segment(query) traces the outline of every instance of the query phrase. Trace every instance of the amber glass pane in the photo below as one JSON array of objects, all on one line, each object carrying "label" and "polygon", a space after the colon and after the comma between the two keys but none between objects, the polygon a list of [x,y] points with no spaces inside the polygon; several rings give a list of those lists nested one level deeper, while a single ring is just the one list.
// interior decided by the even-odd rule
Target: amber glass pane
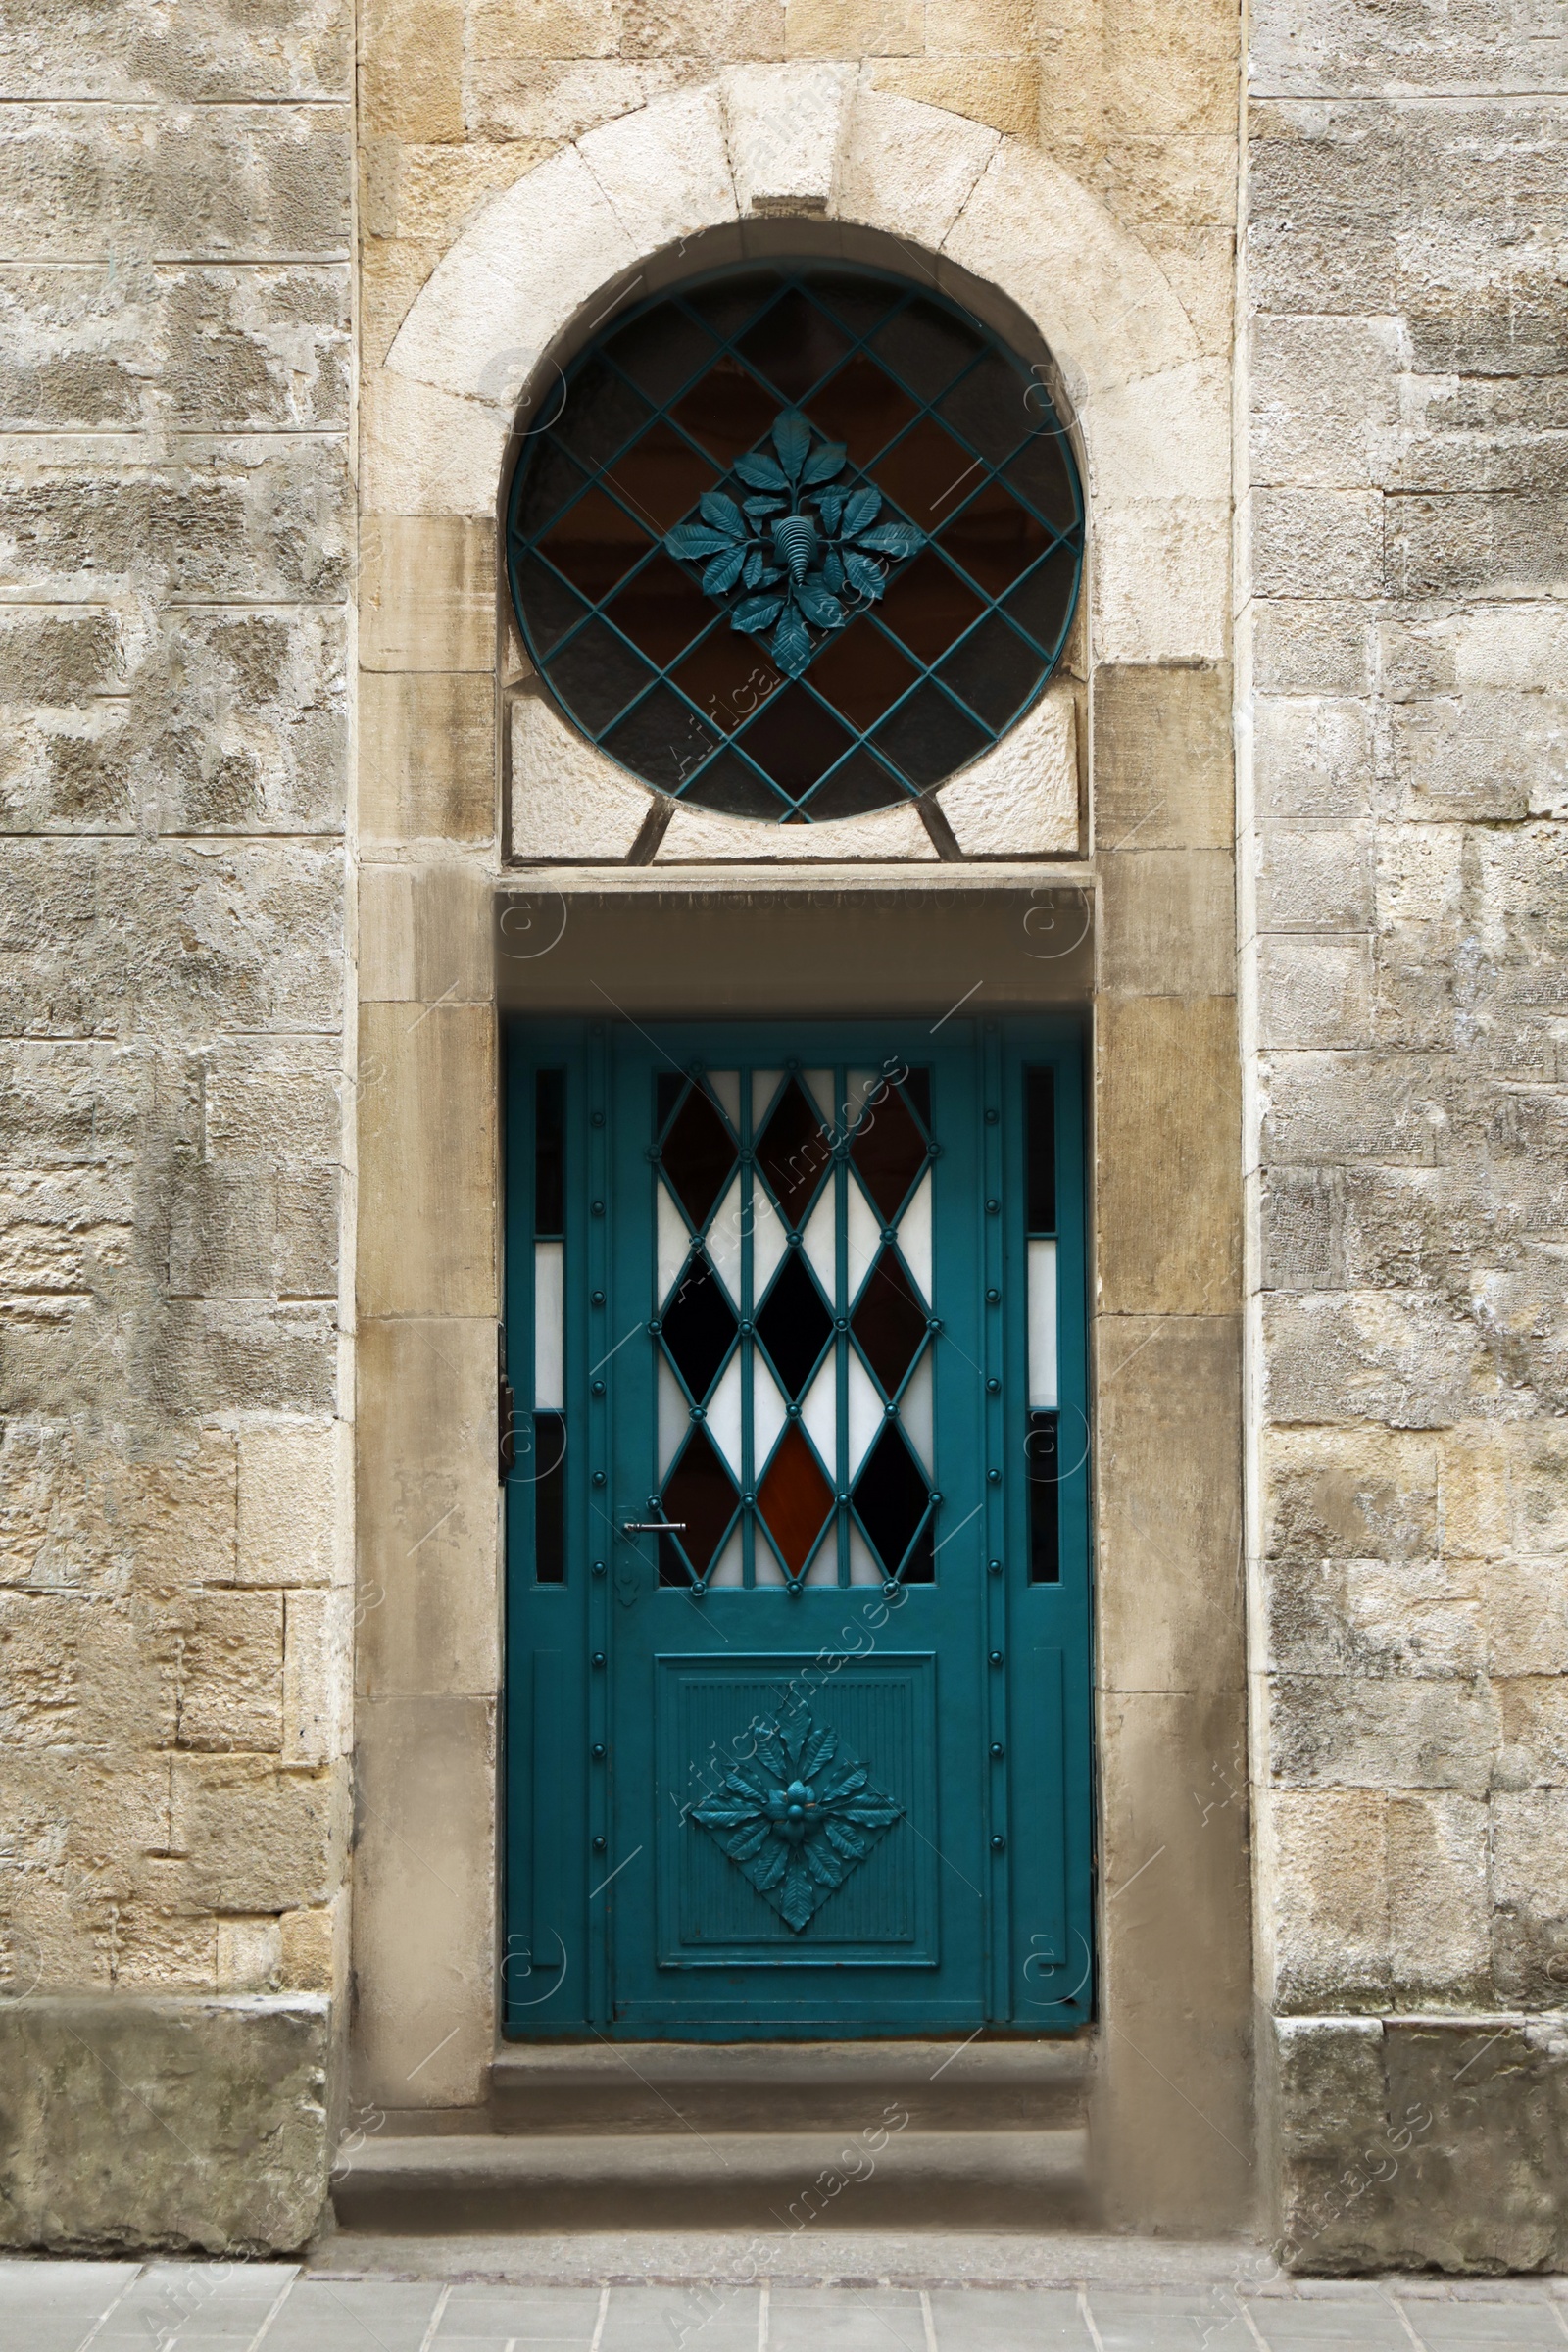
[{"label": "amber glass pane", "polygon": [[917,296],[896,315],[873,339],[873,348],[883,356],[922,400],[934,401],[982,347],[979,339],[958,320]]},{"label": "amber glass pane", "polygon": [[892,1223],[927,1158],[927,1145],[900,1092],[890,1086],[863,1111],[851,1146],[851,1158],[885,1224]]},{"label": "amber glass pane", "polygon": [[1059,430],[1041,428],[1037,430],[1005,468],[1006,477],[1058,530],[1068,530],[1076,519],[1076,507]]},{"label": "amber glass pane", "polygon": [[832,1318],[801,1250],[791,1250],[764,1304],[756,1317],[756,1328],[788,1397],[800,1399],[833,1330]]},{"label": "amber glass pane", "polygon": [[798,403],[843,355],[848,345],[843,334],[804,293],[792,288],[740,339],[737,347],[745,357],[792,404]]},{"label": "amber glass pane", "polygon": [[695,581],[661,549],[605,609],[609,617],[657,666],[669,664],[713,617],[712,605]]},{"label": "amber glass pane", "polygon": [[940,544],[990,596],[1000,598],[1050,546],[1050,534],[1040,520],[1020,505],[1002,484],[993,480],[940,532]]},{"label": "amber glass pane", "polygon": [[852,465],[864,466],[917,414],[913,403],[870,358],[861,352],[853,358],[808,404],[808,415],[829,441],[845,443]]},{"label": "amber glass pane", "polygon": [[[914,1542],[929,1501],[927,1485],[900,1431],[890,1423],[880,1435],[853,1490],[853,1499],[867,1536],[889,1576],[898,1573]],[[929,1558],[928,1534],[921,1548]],[[918,1563],[911,1562],[907,1575]]]},{"label": "amber glass pane", "polygon": [[919,673],[897,646],[868,619],[860,618],[826,643],[809,669],[811,685],[858,730],[868,730],[916,680]]},{"label": "amber glass pane", "polygon": [[538,559],[530,556],[516,566],[514,576],[533,650],[543,657],[585,616],[588,607]]},{"label": "amber glass pane", "polygon": [[700,707],[711,723],[727,735],[746,722],[783,682],[755,640],[722,627],[710,632],[672,674],[676,685]]},{"label": "amber glass pane", "polygon": [[863,750],[858,750],[816,788],[806,805],[812,821],[837,820],[887,808],[900,793],[900,782]]},{"label": "amber glass pane", "polygon": [[791,1575],[802,1575],[832,1503],[832,1493],[798,1424],[789,1425],[758,1491],[758,1508]]},{"label": "amber glass pane", "polygon": [[657,405],[666,404],[713,353],[712,338],[673,304],[666,304],[635,320],[612,336],[607,348],[611,358]]},{"label": "amber glass pane", "polygon": [[879,1254],[852,1319],[852,1329],[886,1396],[893,1397],[913,1363],[926,1336],[926,1311],[903,1264],[891,1250],[884,1249]]},{"label": "amber glass pane", "polygon": [[782,805],[768,783],[732,755],[723,754],[692,778],[682,791],[682,799],[723,814],[778,821]]},{"label": "amber glass pane", "polygon": [[756,1145],[757,1163],[790,1224],[799,1228],[816,1191],[820,1179],[830,1160],[830,1140],[816,1111],[810,1106],[798,1083],[792,1077],[786,1085]]},{"label": "amber glass pane", "polygon": [[819,704],[797,685],[771,696],[743,737],[748,755],[793,799],[801,798],[851,748],[852,738]]},{"label": "amber glass pane", "polygon": [[[602,739],[605,749],[631,770],[672,793],[694,774],[715,747],[716,737],[667,687],[660,685]],[[575,650],[575,639],[567,655]]]},{"label": "amber glass pane", "polygon": [[868,335],[900,296],[900,287],[862,278],[847,272],[823,270],[812,272],[812,293],[841,318],[857,336]]},{"label": "amber glass pane", "polygon": [[997,615],[990,615],[944,662],[937,674],[999,733],[1033,693],[1046,672],[1043,658]]},{"label": "amber glass pane", "polygon": [[871,477],[924,532],[932,535],[953,515],[959,504],[978,487],[982,470],[973,458],[928,417],[923,417],[871,469]]},{"label": "amber glass pane", "polygon": [[879,616],[922,662],[935,664],[983,611],[981,599],[930,549],[926,550],[893,582],[878,609]]},{"label": "amber glass pane", "polygon": [[691,308],[721,337],[732,338],[740,333],[776,294],[781,280],[777,271],[769,268],[760,268],[695,291],[687,297]]},{"label": "amber glass pane", "polygon": [[654,534],[663,534],[683,518],[719,476],[666,422],[656,424],[616,461],[605,479]]},{"label": "amber glass pane", "polygon": [[586,474],[553,439],[538,442],[529,456],[515,519],[517,528],[525,538],[534,539],[568,501],[585,485]]},{"label": "amber glass pane", "polygon": [[735,1163],[735,1148],[728,1129],[715,1104],[700,1087],[692,1087],[662,1143],[661,1157],[664,1173],[694,1227],[701,1227],[711,1212]]},{"label": "amber glass pane", "polygon": [[597,602],[607,595],[653,543],[651,536],[599,488],[590,489],[542,540],[543,552],[561,572],[591,601]]},{"label": "amber glass pane", "polygon": [[736,1318],[712,1270],[701,1252],[694,1253],[661,1322],[665,1348],[696,1403],[704,1403],[724,1362],[736,1331]]},{"label": "amber glass pane", "polygon": [[590,468],[607,464],[638,428],[650,420],[652,413],[647,403],[600,359],[595,359],[573,377],[563,413],[554,428],[554,437]]},{"label": "amber glass pane", "polygon": [[1048,652],[1054,651],[1070,612],[1076,575],[1074,556],[1064,548],[1043,562],[1007,596],[1003,609]]},{"label": "amber glass pane", "polygon": [[682,426],[725,467],[765,434],[780,407],[733,357],[725,356],[688,392],[671,413]]},{"label": "amber glass pane", "polygon": [[550,663],[547,673],[555,692],[591,734],[599,735],[655,675],[631,649],[623,644],[597,618],[581,629]]},{"label": "amber glass pane", "polygon": [[1001,464],[1039,423],[1039,397],[1035,378],[1024,375],[995,351],[988,352],[938,405],[938,414],[993,464]]},{"label": "amber glass pane", "polygon": [[672,1552],[677,1541],[700,1577],[708,1573],[724,1540],[737,1503],[737,1494],[725,1465],[701,1425],[694,1429],[677,1465],[663,1487],[662,1499],[664,1516],[673,1523],[685,1522],[685,1531],[676,1539],[661,1539],[661,1553]]},{"label": "amber glass pane", "polygon": [[931,1102],[931,1073],[928,1066],[907,1070],[902,1082],[902,1091],[922,1122],[927,1133],[931,1130],[932,1115]]},{"label": "amber glass pane", "polygon": [[936,785],[986,748],[988,740],[980,727],[933,685],[924,685],[879,728],[874,738],[877,750],[921,791]]}]

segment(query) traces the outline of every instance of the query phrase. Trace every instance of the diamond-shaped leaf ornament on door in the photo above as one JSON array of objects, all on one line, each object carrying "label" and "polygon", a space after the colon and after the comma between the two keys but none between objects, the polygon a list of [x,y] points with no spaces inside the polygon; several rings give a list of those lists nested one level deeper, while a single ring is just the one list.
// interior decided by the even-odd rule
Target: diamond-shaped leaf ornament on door
[{"label": "diamond-shaped leaf ornament on door", "polygon": [[822,1901],[850,1877],[906,1810],[872,1786],[867,1768],[841,1750],[838,1737],[804,1711],[760,1731],[754,1757],[725,1771],[722,1791],[692,1808],[692,1815],[796,1935],[805,1931]]}]

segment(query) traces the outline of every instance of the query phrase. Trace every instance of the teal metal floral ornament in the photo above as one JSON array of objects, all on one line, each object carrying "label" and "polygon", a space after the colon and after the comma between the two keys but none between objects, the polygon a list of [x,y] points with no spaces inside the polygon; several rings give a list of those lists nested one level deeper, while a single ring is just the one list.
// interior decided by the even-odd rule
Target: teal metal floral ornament
[{"label": "teal metal floral ornament", "polygon": [[797,411],[777,417],[770,432],[777,458],[758,450],[736,459],[734,471],[752,493],[736,499],[723,490],[709,491],[699,500],[703,523],[682,523],[664,535],[667,553],[687,563],[706,561],[701,585],[717,600],[736,595],[729,617],[734,630],[756,635],[772,626],[770,657],[782,673],[799,676],[816,649],[811,629],[827,633],[844,626],[858,607],[882,598],[888,567],[879,558],[902,563],[925,545],[924,534],[904,521],[878,520],[883,495],[868,483],[851,487],[837,482],[848,463],[846,446],[822,441],[814,449],[812,427]]},{"label": "teal metal floral ornament", "polygon": [[867,1768],[840,1752],[837,1736],[803,1712],[791,1724],[762,1727],[753,1758],[724,1772],[723,1792],[693,1807],[691,1818],[711,1834],[724,1852],[796,1934],[802,1933],[826,1895],[842,1885],[906,1810],[871,1787]]}]

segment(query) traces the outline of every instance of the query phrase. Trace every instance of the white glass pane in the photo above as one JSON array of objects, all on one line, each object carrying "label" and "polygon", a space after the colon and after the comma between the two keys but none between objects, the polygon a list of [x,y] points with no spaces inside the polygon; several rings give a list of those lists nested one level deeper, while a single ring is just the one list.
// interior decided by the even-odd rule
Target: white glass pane
[{"label": "white glass pane", "polygon": [[1058,1403],[1056,1279],[1056,1242],[1050,1240],[1028,1241],[1028,1362],[1030,1410],[1054,1409]]},{"label": "white glass pane", "polygon": [[661,1350],[658,1365],[659,1478],[662,1483],[668,1474],[689,1427],[689,1409],[677,1380]]},{"label": "white glass pane", "polygon": [[825,1125],[832,1129],[835,1115],[834,1091],[834,1073],[832,1069],[811,1069],[802,1071],[800,1075]]},{"label": "white glass pane", "polygon": [[932,1296],[932,1179],[929,1171],[922,1179],[900,1219],[898,1227],[899,1244],[910,1273],[925,1299],[929,1301]]},{"label": "white glass pane", "polygon": [[737,1481],[741,1479],[742,1444],[742,1380],[740,1355],[737,1349],[707,1408],[709,1434],[723,1455]]},{"label": "white glass pane", "polygon": [[[753,1349],[753,1456],[755,1481],[760,1481],[786,1418],[786,1401],[760,1355]],[[760,1543],[758,1547],[760,1557],[761,1548]]]},{"label": "white glass pane", "polygon": [[534,1407],[541,1410],[564,1410],[564,1243],[558,1241],[535,1244],[534,1358]]},{"label": "white glass pane", "polygon": [[709,1229],[706,1246],[709,1257],[719,1275],[733,1301],[738,1302],[740,1298],[743,1214],[741,1177],[736,1175]]},{"label": "white glass pane", "polygon": [[752,1294],[754,1311],[762,1302],[784,1250],[788,1230],[760,1183],[753,1179],[752,1228],[753,1255]]},{"label": "white glass pane", "polygon": [[884,1421],[883,1400],[852,1348],[849,1354],[848,1403],[850,1459],[853,1466],[852,1476],[857,1475]]},{"label": "white glass pane", "polygon": [[835,1298],[836,1276],[836,1214],[835,1186],[830,1182],[825,1188],[803,1232],[802,1247],[831,1308]]},{"label": "white glass pane", "polygon": [[847,1188],[848,1199],[847,1235],[850,1296],[854,1298],[869,1271],[880,1246],[881,1224],[876,1213],[853,1172]]},{"label": "white glass pane", "polygon": [[837,1439],[837,1394],[835,1352],[830,1351],[807,1393],[802,1404],[802,1420],[831,1477],[839,1484],[836,1473]]},{"label": "white glass pane", "polygon": [[737,1134],[740,1130],[740,1073],[735,1070],[710,1070],[708,1074],[709,1084]]},{"label": "white glass pane", "polygon": [[766,1117],[770,1104],[783,1077],[781,1069],[754,1070],[752,1074],[752,1106],[753,1136],[755,1141]]},{"label": "white glass pane", "polygon": [[911,1444],[929,1477],[933,1468],[933,1396],[934,1387],[932,1353],[928,1346],[907,1385],[900,1401],[900,1418],[906,1435]]},{"label": "white glass pane", "polygon": [[743,1584],[744,1567],[743,1537],[738,1524],[721,1550],[707,1580],[710,1587],[739,1587]]},{"label": "white glass pane", "polygon": [[690,1236],[681,1211],[664,1183],[661,1181],[657,1187],[658,1298],[662,1307],[678,1279],[690,1249]]},{"label": "white glass pane", "polygon": [[852,1521],[849,1542],[850,1563],[850,1582],[856,1586],[881,1586],[884,1581],[884,1573],[858,1527]]}]

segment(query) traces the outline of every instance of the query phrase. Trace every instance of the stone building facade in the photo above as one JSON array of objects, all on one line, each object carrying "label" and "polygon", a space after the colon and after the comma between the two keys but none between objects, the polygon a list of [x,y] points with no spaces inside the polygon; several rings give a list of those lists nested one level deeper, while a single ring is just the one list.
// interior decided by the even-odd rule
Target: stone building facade
[{"label": "stone building facade", "polygon": [[[298,2246],[370,2117],[411,2138],[479,2117],[499,2043],[506,1635],[496,1480],[502,1025],[530,1017],[942,1015],[978,973],[986,1007],[1081,1009],[1090,1038],[1097,2000],[1088,2122],[1098,2210],[1121,2228],[1263,2230],[1298,2269],[1563,2267],[1568,2095],[1568,1442],[1562,1437],[1564,610],[1564,27],[1551,8],[1148,7],[1129,0],[396,0],[125,5],[11,0],[3,126],[5,378],[3,1359],[3,2238],[14,2245]],[[504,492],[560,371],[618,304],[762,256],[858,263],[938,285],[1043,371],[1084,478],[1086,587],[1054,683],[1012,733],[921,804],[802,828],[667,806],[566,724],[534,675],[504,588]]]}]

